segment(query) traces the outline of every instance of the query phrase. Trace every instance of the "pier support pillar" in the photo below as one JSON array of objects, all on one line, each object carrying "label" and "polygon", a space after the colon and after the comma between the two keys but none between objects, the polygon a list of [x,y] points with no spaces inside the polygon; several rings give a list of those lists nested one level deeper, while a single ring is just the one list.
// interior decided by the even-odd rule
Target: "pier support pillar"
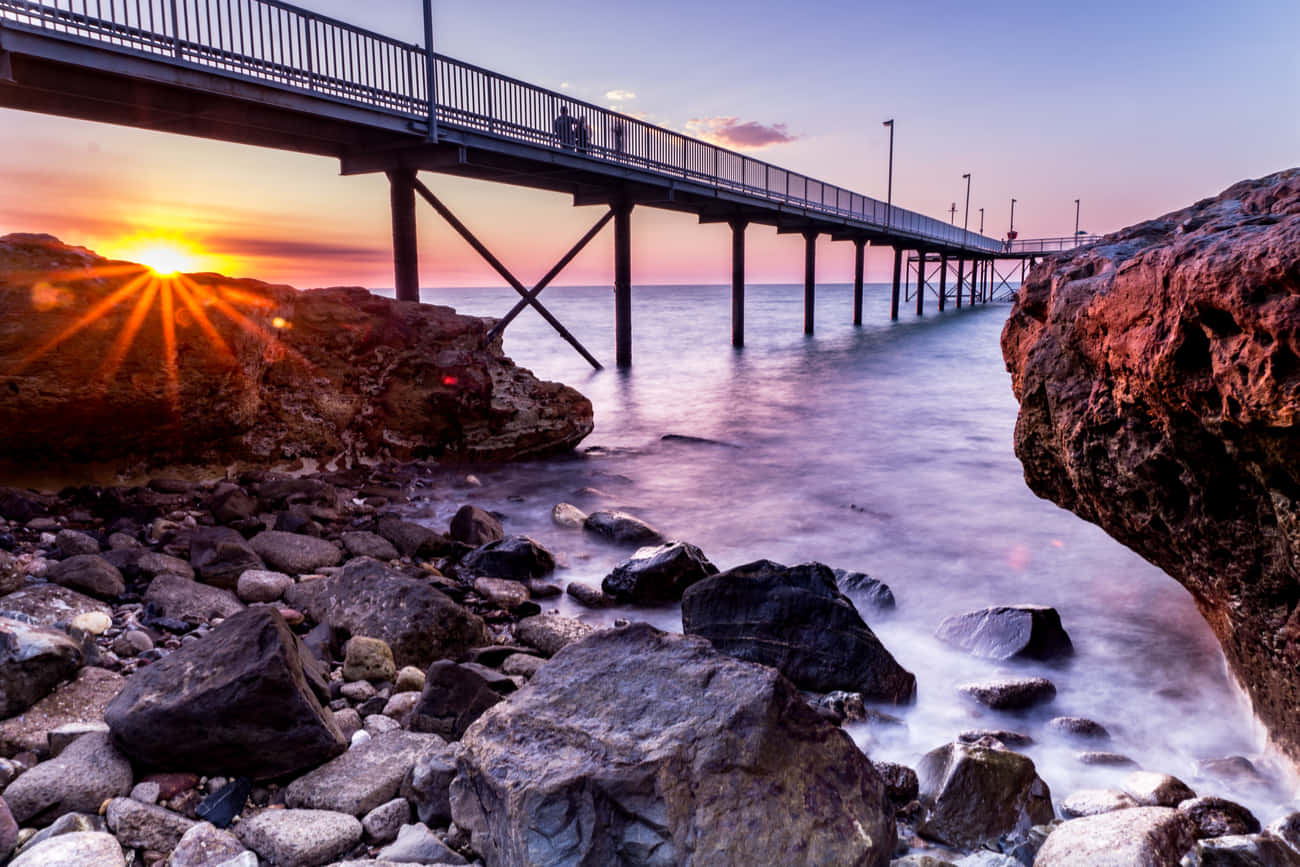
[{"label": "pier support pillar", "polygon": [[989,299],[989,280],[991,265],[991,260],[983,260],[983,266],[981,269],[981,303],[987,303]]},{"label": "pier support pillar", "polygon": [[865,254],[866,239],[854,239],[855,251],[853,306],[853,325],[859,327],[862,323],[863,292],[864,280]]},{"label": "pier support pillar", "polygon": [[890,316],[891,321],[896,321],[899,317],[900,287],[902,265],[903,261],[903,251],[901,247],[895,245],[894,252],[894,259],[892,273],[892,282]]},{"label": "pier support pillar", "polygon": [[962,296],[964,280],[965,258],[958,257],[955,291],[956,306],[959,310],[963,303]]},{"label": "pier support pillar", "polygon": [[396,298],[402,301],[420,301],[417,227],[415,208],[415,187],[416,171],[409,169],[396,169],[386,172],[390,185],[390,202],[392,225]]},{"label": "pier support pillar", "polygon": [[634,203],[624,197],[619,197],[610,204],[614,214],[614,269],[616,352],[616,366],[629,367],[632,361],[631,241],[631,227],[630,218]]},{"label": "pier support pillar", "polygon": [[924,308],[924,299],[927,281],[926,277],[927,263],[925,250],[918,250],[918,267],[916,299],[916,316],[922,316]]},{"label": "pier support pillar", "polygon": [[804,313],[804,334],[809,335],[814,333],[815,274],[816,248],[817,232],[813,230],[804,231],[805,247]]},{"label": "pier support pillar", "polygon": [[978,267],[981,261],[977,259],[973,259],[971,263],[971,268],[969,292],[969,302],[972,307],[976,304],[977,278]]},{"label": "pier support pillar", "polygon": [[744,346],[744,306],[745,284],[745,232],[748,222],[739,218],[730,221],[732,232],[732,302],[731,310],[732,334],[732,346],[738,348]]},{"label": "pier support pillar", "polygon": [[946,253],[940,253],[940,267],[939,290],[938,308],[940,312],[944,312],[946,305],[946,291],[948,264],[948,258]]}]

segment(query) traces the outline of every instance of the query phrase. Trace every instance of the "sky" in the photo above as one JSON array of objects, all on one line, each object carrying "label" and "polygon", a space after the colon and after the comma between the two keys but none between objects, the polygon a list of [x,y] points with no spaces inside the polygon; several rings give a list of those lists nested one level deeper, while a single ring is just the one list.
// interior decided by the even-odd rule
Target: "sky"
[{"label": "sky", "polygon": [[[966,172],[971,173],[971,227],[1000,238],[1007,231],[1011,197],[1020,238],[1070,235],[1078,198],[1082,231],[1106,233],[1184,206],[1240,181],[1300,164],[1300,12],[1295,0],[1101,0],[1071,4],[1036,0],[865,2],[659,2],[650,5],[571,0],[434,0],[435,48],[441,53],[688,133],[737,145],[763,159],[883,200],[886,191],[889,137],[881,121],[895,118],[894,203],[945,220],[955,202],[961,224]],[[0,109],[0,232],[45,232],[111,256],[128,258],[164,238],[189,249],[193,268],[298,285],[393,286],[387,182],[382,175],[342,177],[330,159]],[[604,210],[574,206],[568,196],[424,173],[423,179],[529,285],[544,273]],[[726,283],[730,273],[729,228],[700,224],[691,216],[638,207],[633,217],[633,280],[638,284]],[[418,210],[422,286],[499,285],[500,280],[430,209]],[[418,0],[307,0],[299,5],[414,43],[424,39]],[[801,282],[803,239],[756,226],[749,228],[747,276],[752,283]],[[600,286],[612,281],[612,232],[608,229],[556,282]],[[852,245],[819,241],[818,280],[844,283],[852,278]],[[886,281],[889,251],[869,255],[867,281]]]}]

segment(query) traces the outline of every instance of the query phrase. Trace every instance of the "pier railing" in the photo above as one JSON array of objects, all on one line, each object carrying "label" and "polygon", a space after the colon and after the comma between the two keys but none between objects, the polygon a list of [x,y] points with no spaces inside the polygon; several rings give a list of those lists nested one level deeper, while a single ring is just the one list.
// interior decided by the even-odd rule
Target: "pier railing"
[{"label": "pier railing", "polygon": [[[0,0],[0,19],[84,43],[314,95],[424,123],[430,117],[426,49],[275,0]],[[438,54],[435,59],[434,98],[438,126],[556,150],[737,193],[824,216],[839,217],[949,245],[984,251],[1002,250],[1001,242],[928,217],[698,139]]]},{"label": "pier railing", "polygon": [[1009,246],[1004,246],[1003,251],[1011,253],[1060,252],[1100,241],[1103,236],[1099,235],[1081,235],[1075,236],[1068,236],[1018,240],[1010,242]]}]

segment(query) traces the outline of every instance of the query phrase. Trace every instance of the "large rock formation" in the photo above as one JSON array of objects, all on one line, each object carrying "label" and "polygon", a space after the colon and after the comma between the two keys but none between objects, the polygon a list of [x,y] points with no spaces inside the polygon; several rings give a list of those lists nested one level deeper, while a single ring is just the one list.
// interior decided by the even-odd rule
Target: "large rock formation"
[{"label": "large rock formation", "polygon": [[434,455],[495,460],[570,449],[592,430],[592,404],[570,387],[541,381],[503,356],[499,342],[484,343],[491,320],[459,315],[447,307],[393,301],[353,287],[306,291],[207,273],[161,279],[139,266],[110,261],[42,234],[0,236],[0,417],[0,458],[20,462],[100,461],[121,463],[138,456],[153,463],[243,460],[261,464],[304,456],[384,454],[402,459]]},{"label": "large rock formation", "polygon": [[1262,719],[1284,750],[1300,761],[1300,756],[1300,568],[1300,441],[1296,426],[1300,395],[1300,168],[1241,183],[1214,198],[1115,234],[1071,254],[1050,258],[1032,270],[1002,335],[1003,350],[1021,408],[1014,443],[1034,492],[1088,519],[1172,575],[1191,592]]}]

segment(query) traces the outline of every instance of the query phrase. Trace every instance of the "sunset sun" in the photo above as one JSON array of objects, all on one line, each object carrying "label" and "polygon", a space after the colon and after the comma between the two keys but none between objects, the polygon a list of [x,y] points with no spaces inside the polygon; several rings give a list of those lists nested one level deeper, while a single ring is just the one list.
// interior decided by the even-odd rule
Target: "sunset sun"
[{"label": "sunset sun", "polygon": [[112,252],[115,257],[141,264],[145,266],[158,276],[169,277],[181,273],[190,273],[199,269],[202,255],[194,243],[174,238],[152,237],[139,237],[126,240]]}]

